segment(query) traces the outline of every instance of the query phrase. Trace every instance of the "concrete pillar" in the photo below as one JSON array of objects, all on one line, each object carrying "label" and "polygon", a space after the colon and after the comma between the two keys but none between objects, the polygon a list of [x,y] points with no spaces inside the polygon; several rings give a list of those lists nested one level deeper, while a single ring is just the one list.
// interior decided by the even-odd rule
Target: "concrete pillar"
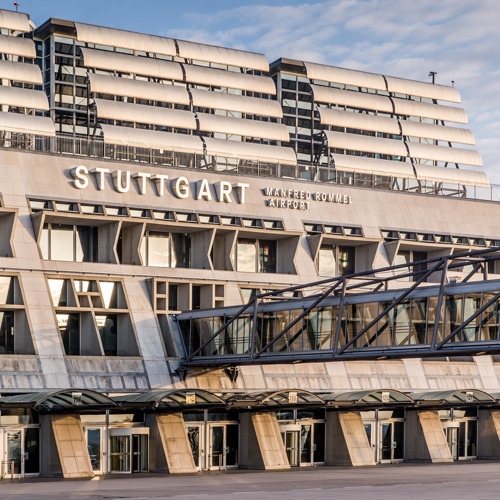
[{"label": "concrete pillar", "polygon": [[94,476],[81,420],[79,415],[41,415],[41,446],[42,452],[41,475],[45,477],[84,478]]},{"label": "concrete pillar", "polygon": [[327,442],[325,443],[326,453],[326,465],[349,465],[358,466],[375,465],[371,447],[366,434],[360,412],[356,411],[327,411],[326,416],[326,429],[325,433]]},{"label": "concrete pillar", "polygon": [[500,411],[498,410],[480,409],[478,413],[478,444],[477,448],[478,452],[478,459],[500,459]]},{"label": "concrete pillar", "polygon": [[280,469],[289,469],[290,467],[276,417],[273,412],[261,412],[257,413],[245,412],[240,414],[240,443],[239,464],[240,468],[251,469],[263,469],[267,470]]},{"label": "concrete pillar", "polygon": [[169,414],[150,414],[146,416],[146,423],[150,429],[150,471],[155,472],[186,473],[196,472],[196,469],[182,413],[171,413]]},{"label": "concrete pillar", "polygon": [[[415,412],[407,411],[407,433],[406,444],[410,443],[408,450],[408,460],[423,461],[430,461],[434,463],[453,462],[453,460],[437,410],[419,410]],[[419,425],[417,425],[417,419],[414,417],[417,412]],[[425,442],[427,451],[423,445],[422,437]]]}]

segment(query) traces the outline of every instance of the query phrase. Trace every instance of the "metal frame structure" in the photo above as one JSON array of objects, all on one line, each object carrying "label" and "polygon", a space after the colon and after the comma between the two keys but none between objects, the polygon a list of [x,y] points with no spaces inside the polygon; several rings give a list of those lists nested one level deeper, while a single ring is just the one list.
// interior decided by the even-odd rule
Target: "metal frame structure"
[{"label": "metal frame structure", "polygon": [[[500,298],[500,280],[488,280],[488,264],[500,260],[500,248],[496,247],[439,257],[376,269],[291,287],[285,289],[259,294],[237,310],[233,308],[221,308],[204,311],[176,314],[174,323],[184,319],[217,317],[228,316],[227,320],[198,348],[181,360],[181,371],[196,366],[233,366],[241,364],[275,362],[292,362],[328,360],[399,357],[441,356],[463,354],[469,355],[487,352],[500,352],[500,341],[480,341],[452,342],[459,333]],[[411,297],[422,290],[431,290],[437,299],[436,318],[442,318],[445,296],[452,294],[453,288],[465,285],[474,287],[474,292],[487,291],[495,294],[468,318],[463,318],[460,324],[442,340],[438,338],[439,319],[432,326],[432,337],[430,343],[399,346],[385,346],[353,349],[357,340],[406,298]],[[339,315],[335,324],[334,344],[332,349],[286,352],[266,352],[316,307],[331,303],[332,297],[337,300]],[[390,302],[379,314],[343,345],[339,345],[344,304],[347,297],[362,294],[374,295],[382,291],[392,291],[390,299],[384,297],[384,302]],[[245,354],[223,355],[204,355],[203,351],[242,315],[248,315],[250,310],[252,325],[249,351]],[[301,313],[262,347],[256,348],[257,316],[271,301],[273,306],[291,309],[303,308]],[[455,276],[455,281],[450,280],[450,271],[461,271],[465,266],[473,269],[465,276]],[[302,298],[284,298],[284,294],[302,292]],[[401,279],[414,280],[407,288],[401,288]],[[433,283],[426,281],[432,275]]]}]

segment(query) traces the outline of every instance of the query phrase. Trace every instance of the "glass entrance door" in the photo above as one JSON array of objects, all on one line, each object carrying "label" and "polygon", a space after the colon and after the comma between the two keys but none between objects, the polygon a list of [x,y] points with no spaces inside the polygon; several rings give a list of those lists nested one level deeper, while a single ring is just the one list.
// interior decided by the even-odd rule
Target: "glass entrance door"
[{"label": "glass entrance door", "polygon": [[447,440],[451,455],[453,460],[458,460],[458,428],[454,427],[448,427],[446,430]]},{"label": "glass entrance door", "polygon": [[186,426],[188,440],[190,444],[192,452],[195,466],[199,470],[205,469],[204,438],[204,425],[200,424],[190,424]]},{"label": "glass entrance door", "polygon": [[144,434],[132,434],[132,472],[138,473],[139,472],[148,472],[148,435]]},{"label": "glass entrance door", "polygon": [[208,444],[209,454],[208,459],[209,463],[208,468],[218,470],[237,467],[238,463],[239,433],[239,424],[210,424],[208,427]]},{"label": "glass entrance door", "polygon": [[130,445],[131,435],[118,435],[110,437],[110,471],[116,473],[131,473],[130,462]]},{"label": "glass entrance door", "polygon": [[284,441],[285,445],[286,453],[290,466],[294,467],[299,466],[299,437],[300,431],[290,430],[286,430],[283,434]]},{"label": "glass entrance door", "polygon": [[477,458],[477,420],[467,420],[465,421],[460,421],[458,431],[458,459],[461,460],[473,459]]},{"label": "glass entrance door", "polygon": [[15,430],[8,430],[5,432],[6,446],[6,459],[7,463],[5,465],[7,470],[3,471],[4,475],[14,474],[21,477],[24,473],[22,453],[22,429],[17,429]]},{"label": "glass entrance door", "polygon": [[103,457],[102,434],[102,428],[88,428],[84,431],[86,432],[87,445],[89,453],[92,469],[95,474],[102,474],[104,462]]},{"label": "glass entrance door", "polygon": [[378,462],[385,463],[389,463],[401,461],[404,459],[404,421],[393,421],[391,422],[380,422],[379,427],[379,448],[378,452],[379,458]]},{"label": "glass entrance door", "polygon": [[3,437],[3,447],[4,451],[2,461],[2,465],[3,469],[0,474],[4,477],[11,477],[12,474],[17,477],[23,477],[26,475],[38,475],[40,471],[39,428],[26,427],[21,429],[5,429]]},{"label": "glass entrance door", "polygon": [[300,466],[312,466],[315,464],[322,464],[325,460],[325,448],[324,444],[325,430],[325,424],[321,422],[317,423],[312,423],[301,424],[300,429]]}]

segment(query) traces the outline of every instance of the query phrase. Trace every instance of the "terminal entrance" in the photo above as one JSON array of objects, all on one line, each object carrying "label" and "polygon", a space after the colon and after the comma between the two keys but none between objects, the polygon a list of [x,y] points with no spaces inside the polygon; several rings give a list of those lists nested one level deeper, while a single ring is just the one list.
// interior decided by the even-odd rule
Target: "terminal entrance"
[{"label": "terminal entrance", "polygon": [[[312,419],[307,419],[308,421],[293,423],[280,423],[280,430],[285,447],[287,457],[291,467],[322,465],[325,461],[325,424],[323,417],[322,421],[315,421]],[[316,412],[317,413],[324,417],[324,412],[315,411],[315,412],[308,412],[312,418]],[[298,410],[296,414],[299,417],[307,412]],[[288,412],[281,412],[282,414]]]},{"label": "terminal entrance", "polygon": [[[364,427],[375,462],[380,463],[396,463],[404,461],[404,418],[398,418],[400,411],[378,411],[362,412],[364,423]],[[373,420],[369,420],[370,416]]]},{"label": "terminal entrance", "polygon": [[[454,420],[444,421],[443,424],[448,444],[452,458],[456,461],[461,460],[472,460],[477,458],[477,418],[468,418],[456,419],[457,410],[452,410],[451,415],[455,414]],[[465,413],[463,410],[459,413]]]},{"label": "terminal entrance", "polygon": [[110,429],[110,472],[115,473],[131,473],[148,472],[149,468],[149,428],[125,428],[123,429]]},{"label": "terminal entrance", "polygon": [[39,428],[28,427],[24,428],[5,429],[2,433],[2,441],[3,449],[1,465],[1,477],[22,477],[34,475],[38,475],[40,471],[39,429]]},{"label": "terminal entrance", "polygon": [[92,469],[95,474],[99,475],[104,473],[104,459],[105,455],[104,446],[104,429],[96,427],[97,428],[85,428],[85,433]]},{"label": "terminal entrance", "polygon": [[191,448],[195,465],[198,470],[222,470],[232,468],[237,468],[238,464],[239,438],[239,423],[235,422],[186,422],[186,429],[188,438]]}]

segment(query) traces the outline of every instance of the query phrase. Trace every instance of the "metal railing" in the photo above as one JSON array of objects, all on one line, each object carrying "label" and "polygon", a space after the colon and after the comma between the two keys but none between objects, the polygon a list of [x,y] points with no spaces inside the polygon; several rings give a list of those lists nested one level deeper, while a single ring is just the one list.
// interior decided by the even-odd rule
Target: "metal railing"
[{"label": "metal railing", "polygon": [[142,148],[123,145],[105,144],[103,140],[98,138],[90,139],[60,135],[54,138],[41,136],[11,133],[8,139],[0,139],[0,147],[23,150],[44,152],[139,163],[225,172],[238,175],[250,175],[299,180],[318,183],[342,185],[375,189],[409,192],[433,196],[444,196],[500,202],[500,185],[491,185],[487,188],[398,177],[380,175],[363,172],[348,172],[320,165],[291,165],[255,160],[243,160],[237,158],[171,151],[152,148]]}]

